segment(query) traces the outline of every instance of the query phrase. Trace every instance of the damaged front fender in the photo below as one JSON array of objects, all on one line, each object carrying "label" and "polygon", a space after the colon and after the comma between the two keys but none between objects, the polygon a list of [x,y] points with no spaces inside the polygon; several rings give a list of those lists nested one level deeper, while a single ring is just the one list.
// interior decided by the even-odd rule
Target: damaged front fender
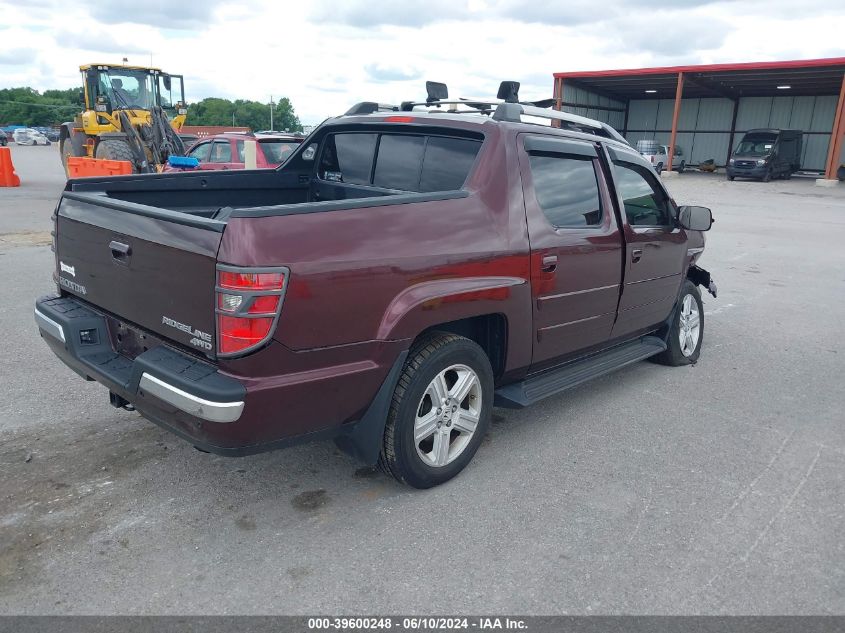
[{"label": "damaged front fender", "polygon": [[697,265],[693,265],[688,269],[687,276],[695,285],[705,287],[710,294],[715,298],[717,297],[717,288],[715,283],[712,278],[710,273]]}]

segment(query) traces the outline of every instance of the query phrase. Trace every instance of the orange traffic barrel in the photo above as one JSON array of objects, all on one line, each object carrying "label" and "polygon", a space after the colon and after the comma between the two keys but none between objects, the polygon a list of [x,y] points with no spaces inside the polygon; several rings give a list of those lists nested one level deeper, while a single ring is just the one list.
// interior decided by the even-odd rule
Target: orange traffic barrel
[{"label": "orange traffic barrel", "polygon": [[102,159],[97,159],[85,157],[69,157],[67,162],[69,178],[76,178],[102,176],[124,175],[133,173],[133,164],[129,161],[122,161]]},{"label": "orange traffic barrel", "polygon": [[11,155],[11,150],[7,147],[0,147],[0,187],[15,187],[20,186],[20,179],[15,173]]}]

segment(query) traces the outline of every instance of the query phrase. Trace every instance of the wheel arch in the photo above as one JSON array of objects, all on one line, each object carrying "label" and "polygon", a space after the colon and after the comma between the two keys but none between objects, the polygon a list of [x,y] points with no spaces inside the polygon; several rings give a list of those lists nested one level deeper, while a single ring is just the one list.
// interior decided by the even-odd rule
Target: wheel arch
[{"label": "wheel arch", "polygon": [[378,326],[376,338],[380,340],[413,340],[426,333],[437,330],[455,333],[475,341],[487,352],[497,378],[507,371],[530,365],[532,348],[532,306],[531,287],[527,280],[519,277],[463,277],[426,281],[409,287],[398,294],[386,309]]}]

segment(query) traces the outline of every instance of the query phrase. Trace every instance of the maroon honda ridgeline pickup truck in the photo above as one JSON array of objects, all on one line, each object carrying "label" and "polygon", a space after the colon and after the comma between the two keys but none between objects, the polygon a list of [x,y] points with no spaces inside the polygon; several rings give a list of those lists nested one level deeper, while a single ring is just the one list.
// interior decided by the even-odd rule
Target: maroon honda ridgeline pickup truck
[{"label": "maroon honda ridgeline pickup truck", "polygon": [[[187,173],[69,180],[55,214],[56,295],[38,299],[34,314],[42,336],[58,357],[81,376],[106,385],[113,405],[134,410],[203,450],[230,456],[253,453],[330,436],[346,451],[415,487],[430,487],[454,477],[471,460],[489,426],[492,406],[522,407],[648,356],[673,366],[696,362],[703,340],[703,311],[698,285],[710,286],[710,275],[696,266],[713,218],[706,207],[677,207],[647,162],[605,123],[515,103],[504,103],[477,114],[419,111],[410,103],[388,113],[367,102],[321,125],[279,170]],[[559,127],[522,122],[523,115],[557,118]]]}]

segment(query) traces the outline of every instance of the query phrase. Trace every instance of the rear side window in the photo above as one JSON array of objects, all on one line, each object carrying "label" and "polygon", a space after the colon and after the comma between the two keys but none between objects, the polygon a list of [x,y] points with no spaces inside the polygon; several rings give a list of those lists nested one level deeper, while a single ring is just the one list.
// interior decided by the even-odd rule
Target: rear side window
[{"label": "rear side window", "polygon": [[322,179],[329,181],[365,185],[370,184],[371,172],[378,134],[358,134],[337,134],[329,136],[322,153],[319,174]]},{"label": "rear side window", "polygon": [[[414,192],[428,192],[456,190],[462,188],[481,146],[481,140],[420,135],[380,134],[333,134],[326,141],[320,161],[319,178],[330,181],[368,185],[382,188]],[[348,159],[344,161],[344,147],[352,147],[348,153]]]},{"label": "rear side window", "polygon": [[549,222],[554,226],[572,228],[594,226],[601,224],[602,212],[596,174],[592,158],[584,157],[568,156],[553,154],[539,154],[531,153],[529,158],[536,199]]}]

